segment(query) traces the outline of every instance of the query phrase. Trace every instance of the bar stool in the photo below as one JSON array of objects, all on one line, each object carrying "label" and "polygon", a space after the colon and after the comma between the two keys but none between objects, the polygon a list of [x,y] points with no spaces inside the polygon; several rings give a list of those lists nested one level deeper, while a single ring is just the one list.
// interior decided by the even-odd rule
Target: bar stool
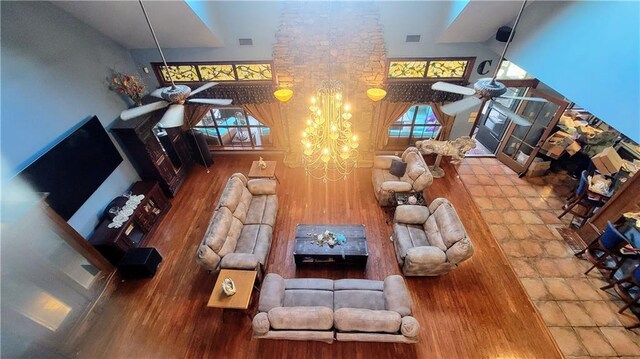
[{"label": "bar stool", "polygon": [[[626,304],[617,312],[622,313],[626,310],[632,305],[640,303],[640,294],[633,298],[631,295],[630,290],[635,287],[640,288],[640,266],[637,266],[632,272],[620,279],[608,285],[604,286],[599,289],[606,290],[614,287],[616,291],[621,298]],[[630,326],[625,328],[632,329],[640,327],[640,323]],[[626,286],[623,284],[629,284]]]},{"label": "bar stool", "polygon": [[[588,195],[588,173],[586,170],[581,172],[580,180],[575,190],[570,197],[567,198],[567,201],[564,207],[564,211],[558,216],[559,219],[568,213],[571,213],[574,217],[578,217],[582,219],[581,227],[585,223],[588,218],[592,217],[596,208],[602,205],[602,203],[598,201],[590,199]],[[575,207],[578,206],[584,209],[580,213]]]},{"label": "bar stool", "polygon": [[[596,267],[600,269],[609,270],[610,272],[609,278],[612,278],[615,273],[622,265],[624,261],[624,257],[620,257],[619,250],[626,242],[626,238],[616,229],[610,221],[608,221],[605,230],[599,238],[591,243],[583,252],[588,256],[590,261],[594,263],[592,267],[584,273],[586,275]],[[613,260],[615,264],[613,267],[607,266],[608,260]],[[598,256],[596,252],[603,253]]]}]

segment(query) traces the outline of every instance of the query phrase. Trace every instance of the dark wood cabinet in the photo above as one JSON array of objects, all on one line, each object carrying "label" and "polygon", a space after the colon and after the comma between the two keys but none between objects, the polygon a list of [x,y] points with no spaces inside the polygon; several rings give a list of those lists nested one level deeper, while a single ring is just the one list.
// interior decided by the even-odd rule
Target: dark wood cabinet
[{"label": "dark wood cabinet", "polygon": [[137,207],[127,221],[120,228],[109,228],[109,224],[113,221],[106,217],[98,226],[89,241],[97,250],[113,264],[116,265],[124,255],[128,249],[136,247],[143,247],[148,239],[148,234],[154,230],[160,219],[168,210],[171,206],[170,202],[156,182],[137,182],[130,189],[133,195],[143,194],[145,197]]},{"label": "dark wood cabinet", "polygon": [[166,194],[171,197],[175,196],[185,178],[191,162],[184,136],[180,128],[172,128],[164,129],[156,126],[164,111],[155,112],[125,121],[119,120],[110,128],[126,152],[130,160],[143,180],[150,181],[157,181]]}]

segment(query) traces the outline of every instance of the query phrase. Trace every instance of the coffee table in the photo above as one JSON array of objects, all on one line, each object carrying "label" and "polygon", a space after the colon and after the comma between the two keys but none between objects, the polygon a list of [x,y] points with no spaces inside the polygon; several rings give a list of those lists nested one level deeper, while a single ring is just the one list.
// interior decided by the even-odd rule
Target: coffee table
[{"label": "coffee table", "polygon": [[[222,269],[219,274],[206,307],[222,308],[223,310],[232,309],[243,310],[251,319],[251,316],[248,310],[251,300],[257,273],[256,271],[226,269]],[[226,278],[230,278],[234,281],[236,288],[236,293],[231,296],[227,296],[222,289],[222,283]],[[223,322],[224,320],[224,311],[223,313]]]},{"label": "coffee table", "polygon": [[[350,225],[304,224],[299,224],[296,226],[294,250],[294,257],[296,265],[301,265],[309,263],[345,264],[365,267],[368,259],[368,248],[366,238],[365,228],[364,224]],[[321,246],[313,242],[317,235],[328,231],[344,234],[347,240],[345,244],[331,247],[325,243]]]},{"label": "coffee table", "polygon": [[270,178],[275,179],[279,184],[279,181],[276,175],[276,169],[277,161],[264,161],[267,166],[263,169],[259,167],[259,161],[253,161],[249,172],[247,176],[249,178]]}]

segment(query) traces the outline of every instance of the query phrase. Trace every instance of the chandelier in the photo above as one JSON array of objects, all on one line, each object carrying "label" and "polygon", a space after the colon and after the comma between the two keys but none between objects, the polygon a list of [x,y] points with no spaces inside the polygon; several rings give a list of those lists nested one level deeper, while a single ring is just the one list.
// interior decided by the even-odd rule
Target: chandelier
[{"label": "chandelier", "polygon": [[316,96],[311,99],[310,114],[306,121],[306,127],[303,132],[301,142],[303,146],[303,166],[307,175],[324,182],[345,179],[357,166],[358,153],[357,149],[359,145],[357,136],[352,133],[351,113],[349,104],[343,104],[343,90],[341,82],[333,80],[325,80],[320,83],[316,90]]}]

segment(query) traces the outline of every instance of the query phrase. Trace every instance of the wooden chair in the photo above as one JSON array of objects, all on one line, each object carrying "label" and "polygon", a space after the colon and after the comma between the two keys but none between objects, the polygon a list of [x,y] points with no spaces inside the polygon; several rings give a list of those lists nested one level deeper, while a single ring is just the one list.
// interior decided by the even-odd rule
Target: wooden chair
[{"label": "wooden chair", "polygon": [[596,208],[602,206],[601,202],[589,198],[588,193],[588,173],[586,170],[581,172],[580,180],[574,192],[567,198],[567,202],[564,206],[564,210],[558,217],[559,219],[568,213],[571,213],[574,217],[578,217],[582,219],[580,227],[586,222],[586,220],[593,216]]},{"label": "wooden chair", "polygon": [[[630,293],[631,288],[637,287],[640,288],[640,266],[637,266],[632,272],[620,279],[600,288],[602,290],[606,290],[614,287],[616,291],[626,304],[620,308],[619,313],[623,313],[626,309],[627,310],[631,305],[640,303],[640,294],[633,298]],[[632,329],[640,327],[640,323],[634,325],[626,327],[628,329]]]},{"label": "wooden chair", "polygon": [[[613,225],[609,220],[605,229],[605,230],[599,238],[591,243],[584,251],[590,261],[594,263],[592,267],[584,273],[586,275],[596,267],[600,269],[609,270],[610,272],[609,278],[612,278],[615,273],[622,265],[624,261],[624,257],[620,256],[619,249],[626,243],[626,239]],[[615,264],[613,267],[607,265],[608,260],[613,260]]]}]

